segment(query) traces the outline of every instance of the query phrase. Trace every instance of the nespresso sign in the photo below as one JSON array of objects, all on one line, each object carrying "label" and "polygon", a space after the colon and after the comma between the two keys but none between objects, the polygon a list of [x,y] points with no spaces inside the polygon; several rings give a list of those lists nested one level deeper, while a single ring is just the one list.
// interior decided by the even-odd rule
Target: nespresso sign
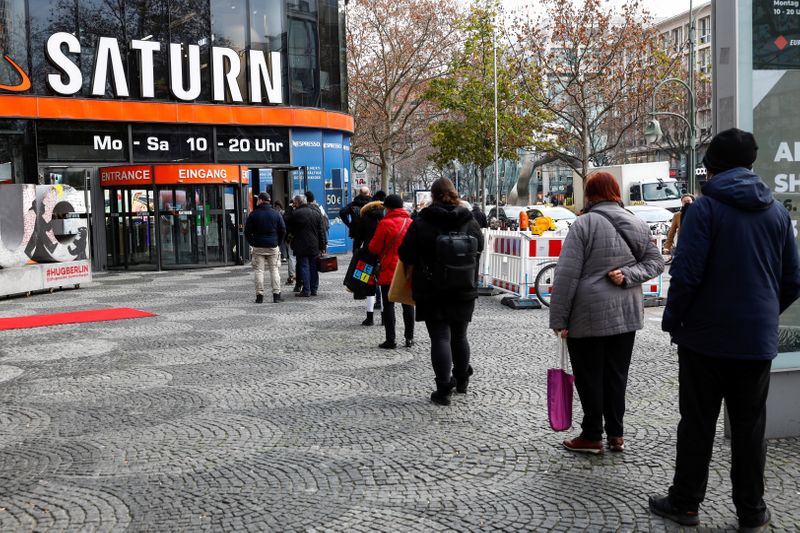
[{"label": "nespresso sign", "polygon": [[[271,52],[268,57],[262,50],[247,50],[245,66],[238,52],[230,48],[213,46],[211,50],[211,64],[212,100],[221,102],[226,100],[226,90],[233,102],[239,102],[262,103],[283,104],[281,56],[279,52]],[[143,98],[155,98],[154,61],[156,54],[167,54],[170,93],[177,99],[188,102],[196,100],[201,95],[201,63],[200,46],[171,43],[164,48],[161,43],[147,40],[131,40],[129,47],[134,53],[138,65],[140,93]],[[62,95],[73,95],[78,93],[83,85],[83,74],[76,62],[83,49],[77,37],[69,33],[60,32],[51,36],[46,42],[46,54],[49,61],[61,72],[47,75],[47,85],[55,92]],[[111,37],[99,37],[96,47],[91,82],[91,95],[104,96],[109,83],[117,97],[130,96],[129,78],[118,40]],[[247,68],[249,82],[246,95],[242,94],[237,79],[243,68]]]}]

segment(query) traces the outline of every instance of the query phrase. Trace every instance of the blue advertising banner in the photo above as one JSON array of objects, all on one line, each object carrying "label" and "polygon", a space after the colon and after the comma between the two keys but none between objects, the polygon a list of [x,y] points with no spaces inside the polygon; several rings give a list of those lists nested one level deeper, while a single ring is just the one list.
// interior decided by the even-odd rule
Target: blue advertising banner
[{"label": "blue advertising banner", "polygon": [[[292,162],[296,166],[305,168],[307,179],[307,189],[313,193],[318,204],[320,204],[328,215],[331,224],[328,237],[329,243],[328,249],[330,253],[344,252],[350,249],[351,244],[347,236],[346,228],[338,217],[338,213],[344,199],[341,188],[337,191],[332,187],[332,169],[336,168],[341,173],[343,159],[342,134],[333,133],[310,129],[292,129]],[[304,188],[302,181],[302,172],[296,172],[294,187],[298,193]]]},{"label": "blue advertising banner", "polygon": [[344,138],[342,133],[326,131],[323,134],[323,146],[324,160],[323,179],[325,187],[326,209],[331,217],[331,226],[329,234],[329,250],[346,251],[350,249],[351,242],[347,235],[347,229],[338,217],[338,210],[347,203],[344,188]]}]

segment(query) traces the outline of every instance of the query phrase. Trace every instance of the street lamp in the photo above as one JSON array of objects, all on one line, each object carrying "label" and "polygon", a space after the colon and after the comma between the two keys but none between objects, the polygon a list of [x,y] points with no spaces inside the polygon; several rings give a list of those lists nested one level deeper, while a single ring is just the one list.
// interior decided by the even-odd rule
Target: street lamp
[{"label": "street lamp", "polygon": [[[652,99],[652,110],[649,114],[654,117],[649,121],[644,132],[646,141],[650,144],[657,143],[663,135],[660,124],[655,116],[671,116],[682,120],[686,125],[689,133],[687,171],[687,192],[695,195],[696,182],[697,148],[696,109],[696,95],[694,89],[695,81],[695,45],[694,41],[695,23],[692,0],[690,0],[689,5],[690,24],[688,45],[689,49],[688,60],[688,80],[684,81],[677,78],[667,78],[658,83],[654,89]],[[656,111],[656,98],[658,90],[667,83],[678,83],[687,91],[688,107],[688,118],[678,113],[660,111]]]}]

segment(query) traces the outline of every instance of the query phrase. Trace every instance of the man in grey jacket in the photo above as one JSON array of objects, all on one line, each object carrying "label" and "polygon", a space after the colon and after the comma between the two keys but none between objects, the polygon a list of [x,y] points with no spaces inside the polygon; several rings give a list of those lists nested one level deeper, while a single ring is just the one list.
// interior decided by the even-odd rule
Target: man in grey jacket
[{"label": "man in grey jacket", "polygon": [[619,453],[624,450],[623,423],[627,379],[636,330],[643,328],[643,300],[642,283],[659,275],[665,269],[661,253],[650,242],[649,226],[621,207],[619,186],[611,174],[599,172],[588,177],[586,185],[586,213],[577,219],[566,238],[556,267],[550,313],[550,327],[567,340],[577,390],[583,407],[584,416],[581,435],[562,444],[570,451],[598,454],[603,452],[602,434],[605,428],[608,449]]}]

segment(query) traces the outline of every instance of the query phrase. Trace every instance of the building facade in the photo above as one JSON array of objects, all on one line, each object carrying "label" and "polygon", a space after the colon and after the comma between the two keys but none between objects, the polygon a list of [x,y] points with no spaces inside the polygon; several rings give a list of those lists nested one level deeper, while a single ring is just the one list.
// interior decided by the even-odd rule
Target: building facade
[{"label": "building facade", "polygon": [[[94,268],[176,268],[230,264],[247,258],[241,227],[255,195],[265,190],[285,206],[291,196],[310,189],[335,223],[339,208],[348,201],[352,118],[347,112],[344,0],[52,0],[0,0],[0,183],[68,184],[83,192],[87,201]],[[343,225],[331,225],[331,251],[344,251],[348,243]]]}]

